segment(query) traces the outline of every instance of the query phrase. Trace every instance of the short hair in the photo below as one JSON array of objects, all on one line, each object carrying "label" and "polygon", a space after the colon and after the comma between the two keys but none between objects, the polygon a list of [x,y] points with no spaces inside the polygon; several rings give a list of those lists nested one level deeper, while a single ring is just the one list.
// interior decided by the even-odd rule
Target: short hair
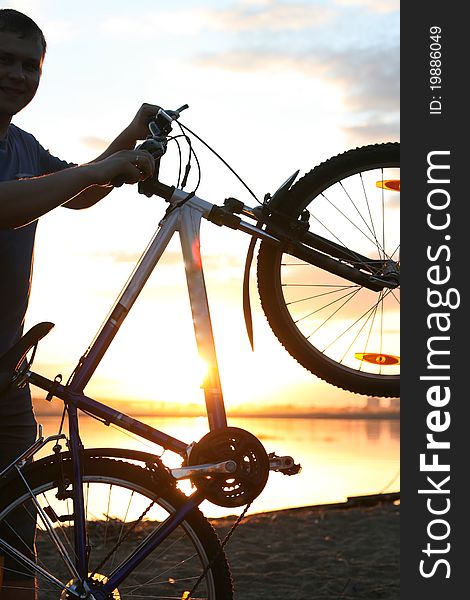
[{"label": "short hair", "polygon": [[24,14],[13,9],[0,9],[0,32],[5,31],[18,34],[21,38],[38,38],[43,48],[43,58],[45,54],[47,45],[43,32],[35,22],[31,18]]}]

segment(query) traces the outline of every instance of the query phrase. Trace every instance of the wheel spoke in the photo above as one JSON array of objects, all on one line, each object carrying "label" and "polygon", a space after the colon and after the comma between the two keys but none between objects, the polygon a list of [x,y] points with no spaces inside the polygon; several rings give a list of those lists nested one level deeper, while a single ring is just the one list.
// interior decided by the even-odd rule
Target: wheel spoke
[{"label": "wheel spoke", "polygon": [[[356,269],[366,268],[371,273],[388,278],[388,287],[375,291],[360,286],[307,262],[296,258],[266,242],[261,242],[258,260],[258,285],[263,309],[274,332],[291,355],[314,374],[332,384],[361,394],[391,396],[399,396],[399,315],[400,303],[398,283],[400,262],[399,181],[399,144],[390,143],[355,149],[326,161],[308,173],[291,188],[284,212],[293,220],[303,221],[308,217],[309,231],[304,237],[305,246],[324,253],[331,241],[331,259],[352,264],[357,256]],[[352,259],[335,259],[334,246],[345,249],[341,255]]]},{"label": "wheel spoke", "polygon": [[59,538],[47,513],[36,497],[33,493],[28,483],[24,477],[20,469],[16,469],[25,486],[36,509],[41,522],[42,522],[49,537],[59,554],[62,560],[72,577],[79,579],[80,577],[74,563],[70,558],[67,550]]},{"label": "wheel spoke", "polygon": [[[157,477],[144,467],[122,461],[122,457],[118,460],[94,458],[84,463],[83,490],[85,512],[89,568],[87,583],[92,589],[99,587],[115,574],[150,538],[154,539],[156,530],[179,510],[186,497],[170,484],[167,474]],[[207,600],[232,599],[231,581],[223,552],[213,530],[198,510],[193,508],[184,521],[128,575],[111,595],[110,600],[127,600],[133,598],[180,598],[200,580],[195,597]],[[39,526],[36,538],[37,555],[27,558],[26,551],[31,553],[31,545],[16,539],[0,540],[4,553],[16,558],[19,564],[36,573],[39,600],[65,599],[64,589],[71,599],[80,595],[81,584],[77,575],[71,573],[61,556],[65,548],[69,548],[65,540],[73,539],[74,519],[67,511],[68,501],[61,486],[57,463],[53,461],[41,470],[41,460],[25,469],[29,492],[25,490],[23,480],[17,487],[22,496],[6,505],[0,497],[0,539],[10,516],[26,502],[32,501],[34,513],[45,514],[47,519],[38,518]],[[72,468],[69,460],[63,459],[61,465],[66,477],[70,478]]]}]

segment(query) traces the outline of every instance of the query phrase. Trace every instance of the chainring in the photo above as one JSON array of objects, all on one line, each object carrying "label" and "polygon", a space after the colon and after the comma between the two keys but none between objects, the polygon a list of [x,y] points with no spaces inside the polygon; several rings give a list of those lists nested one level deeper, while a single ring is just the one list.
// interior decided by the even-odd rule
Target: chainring
[{"label": "chainring", "polygon": [[209,501],[219,506],[228,507],[238,507],[250,503],[261,493],[265,486],[269,475],[269,458],[261,442],[252,434],[242,429],[233,427],[228,427],[223,429],[211,431],[207,434],[192,448],[188,462],[189,466],[233,460],[237,466],[235,472],[228,474],[215,474],[208,476],[195,476],[191,478],[192,483],[204,494]]}]

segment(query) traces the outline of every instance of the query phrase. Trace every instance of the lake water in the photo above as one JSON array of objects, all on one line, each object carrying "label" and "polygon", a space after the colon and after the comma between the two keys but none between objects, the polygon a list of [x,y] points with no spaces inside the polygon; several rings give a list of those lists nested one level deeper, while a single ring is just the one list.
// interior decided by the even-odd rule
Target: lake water
[{"label": "lake water", "polygon": [[[271,473],[265,490],[252,504],[249,513],[255,513],[294,507],[339,502],[345,501],[350,496],[399,491],[399,456],[400,432],[399,419],[236,418],[229,417],[229,425],[245,429],[256,435],[262,442],[268,453],[273,451],[280,455],[290,455],[303,466],[300,474],[290,477],[277,473]],[[149,442],[139,440],[113,427],[107,427],[95,420],[86,416],[81,418],[81,434],[85,447],[124,447],[157,452],[156,447]],[[146,417],[139,419],[158,429],[187,442],[198,440],[207,432],[207,420],[202,417]],[[57,432],[59,417],[38,416],[38,422],[42,424],[44,435],[50,435]],[[207,502],[200,506],[207,517],[215,517],[234,514],[237,510],[219,508]],[[179,466],[179,457],[167,452],[164,457],[168,466]],[[51,452],[51,447],[40,454]]]}]

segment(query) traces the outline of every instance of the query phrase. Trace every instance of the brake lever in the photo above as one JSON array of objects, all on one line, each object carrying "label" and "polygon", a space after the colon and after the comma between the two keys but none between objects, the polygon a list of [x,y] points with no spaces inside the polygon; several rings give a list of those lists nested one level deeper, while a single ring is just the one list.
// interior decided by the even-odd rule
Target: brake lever
[{"label": "brake lever", "polygon": [[[141,145],[136,146],[135,150],[145,150],[149,152],[153,157],[156,161],[160,159],[166,151],[167,142],[165,138],[156,139],[152,137],[148,137]],[[124,178],[120,177],[115,177],[111,182],[112,187],[121,187],[125,182]]]},{"label": "brake lever", "polygon": [[165,116],[169,116],[171,120],[175,120],[179,118],[180,114],[183,110],[185,110],[190,107],[189,106],[188,104],[185,104],[179,108],[175,110],[164,110]]},{"label": "brake lever", "polygon": [[[190,107],[187,103],[175,110],[165,110],[161,108],[159,109],[155,118],[149,121],[148,125],[151,136],[150,136],[141,144],[134,149],[143,149],[149,151],[156,160],[160,159],[166,151],[167,141],[166,136],[171,130],[171,123],[179,118],[181,112]],[[115,187],[121,187],[126,181],[121,177],[117,177],[110,182]],[[157,123],[158,117],[162,117],[167,121],[168,125],[162,130]]]}]

